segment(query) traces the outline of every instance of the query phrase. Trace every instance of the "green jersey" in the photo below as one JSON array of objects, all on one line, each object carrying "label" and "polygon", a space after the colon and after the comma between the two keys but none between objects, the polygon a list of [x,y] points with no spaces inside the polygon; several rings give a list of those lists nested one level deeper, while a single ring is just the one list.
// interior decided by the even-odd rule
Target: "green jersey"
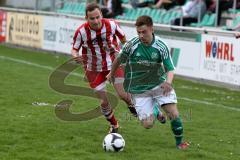
[{"label": "green jersey", "polygon": [[126,43],[123,47],[118,57],[121,63],[125,64],[125,74],[124,87],[125,91],[131,93],[135,94],[142,93],[146,91],[150,90],[160,84],[166,80],[166,72],[171,71],[175,69],[174,65],[172,61],[168,47],[160,38],[154,35],[152,43],[150,45],[146,45],[141,42],[138,37],[135,37]]}]

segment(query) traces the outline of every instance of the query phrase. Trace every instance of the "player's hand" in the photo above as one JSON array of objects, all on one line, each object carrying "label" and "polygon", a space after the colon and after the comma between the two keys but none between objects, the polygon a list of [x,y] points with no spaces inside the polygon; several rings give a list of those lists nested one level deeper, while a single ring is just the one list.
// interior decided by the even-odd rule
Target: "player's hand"
[{"label": "player's hand", "polygon": [[111,71],[106,77],[106,78],[110,83],[114,83],[115,79],[113,75],[112,76]]},{"label": "player's hand", "polygon": [[169,94],[172,90],[173,89],[171,84],[167,82],[163,82],[160,86],[163,90],[163,95],[165,96]]},{"label": "player's hand", "polygon": [[75,63],[79,63],[82,64],[83,60],[81,56],[79,56],[72,58],[77,62]]},{"label": "player's hand", "polygon": [[236,38],[240,38],[240,33],[238,33],[236,34],[235,35]]}]

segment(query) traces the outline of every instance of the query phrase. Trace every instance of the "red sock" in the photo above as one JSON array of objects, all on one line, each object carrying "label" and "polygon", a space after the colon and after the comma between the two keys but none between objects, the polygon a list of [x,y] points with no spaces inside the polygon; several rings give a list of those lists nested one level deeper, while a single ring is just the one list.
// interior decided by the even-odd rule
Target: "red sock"
[{"label": "red sock", "polygon": [[111,125],[117,125],[118,123],[116,119],[115,118],[113,111],[110,106],[105,106],[107,107],[101,107],[101,110],[104,116],[106,117],[107,121],[109,121]]},{"label": "red sock", "polygon": [[116,126],[118,123],[116,119],[115,118],[114,114],[112,112],[112,115],[106,119],[110,122],[111,126],[112,125]]}]

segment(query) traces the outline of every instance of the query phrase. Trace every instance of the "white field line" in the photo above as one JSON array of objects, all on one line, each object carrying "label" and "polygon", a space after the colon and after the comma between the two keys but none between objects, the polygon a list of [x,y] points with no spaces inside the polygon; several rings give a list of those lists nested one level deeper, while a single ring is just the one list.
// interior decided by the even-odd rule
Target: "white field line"
[{"label": "white field line", "polygon": [[205,101],[193,99],[191,99],[183,97],[178,97],[178,99],[191,102],[194,103],[202,104],[206,105],[210,105],[218,108],[222,108],[234,111],[238,111],[239,113],[240,109],[240,108],[227,106],[220,104],[213,103]]},{"label": "white field line", "polygon": [[[194,103],[202,104],[206,105],[210,105],[218,108],[221,108],[234,111],[238,111],[239,113],[240,109],[240,108],[227,106],[225,105],[213,103],[205,101],[193,99],[191,99],[183,97],[178,97],[178,99],[191,102]],[[17,59],[4,56],[0,56],[0,59],[5,60],[14,61],[12,62],[20,63],[28,65],[37,67],[38,68],[46,69],[52,71],[56,68],[54,68],[49,66],[46,66],[34,63],[28,61],[22,60]],[[84,76],[82,74],[72,73],[72,75],[82,77]]]},{"label": "white field line", "polygon": [[[28,61],[17,59],[4,56],[0,56],[0,59],[5,60],[14,61],[12,62],[20,63],[32,66],[36,66],[35,67],[44,69],[52,71],[56,69],[56,68],[48,66],[42,65],[35,63],[30,62]],[[72,75],[80,77],[84,77],[83,76],[82,74],[75,73],[71,73]],[[61,71],[64,72],[66,71]]]}]

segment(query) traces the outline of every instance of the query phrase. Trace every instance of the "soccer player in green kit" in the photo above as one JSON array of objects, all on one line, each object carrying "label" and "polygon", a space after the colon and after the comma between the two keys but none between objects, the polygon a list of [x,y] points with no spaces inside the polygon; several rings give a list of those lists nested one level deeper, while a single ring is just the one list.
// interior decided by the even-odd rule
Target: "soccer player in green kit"
[{"label": "soccer player in green kit", "polygon": [[166,113],[171,121],[171,125],[172,131],[175,137],[176,143],[176,147],[179,149],[187,149],[189,145],[187,142],[183,142],[183,128],[182,121],[179,115],[177,107],[177,98],[174,90],[172,87],[172,83],[174,75],[174,66],[170,55],[168,46],[161,40],[158,36],[154,35],[153,24],[151,17],[147,16],[139,16],[135,24],[138,36],[133,38],[124,45],[118,57],[114,60],[112,68],[110,72],[107,76],[107,78],[110,82],[114,82],[114,74],[117,69],[121,64],[125,64],[125,76],[124,87],[125,91],[132,94],[132,99],[135,105],[136,110],[139,118],[144,128],[148,129],[152,127],[154,123],[154,121],[158,115],[154,109],[154,104],[157,103]]}]

